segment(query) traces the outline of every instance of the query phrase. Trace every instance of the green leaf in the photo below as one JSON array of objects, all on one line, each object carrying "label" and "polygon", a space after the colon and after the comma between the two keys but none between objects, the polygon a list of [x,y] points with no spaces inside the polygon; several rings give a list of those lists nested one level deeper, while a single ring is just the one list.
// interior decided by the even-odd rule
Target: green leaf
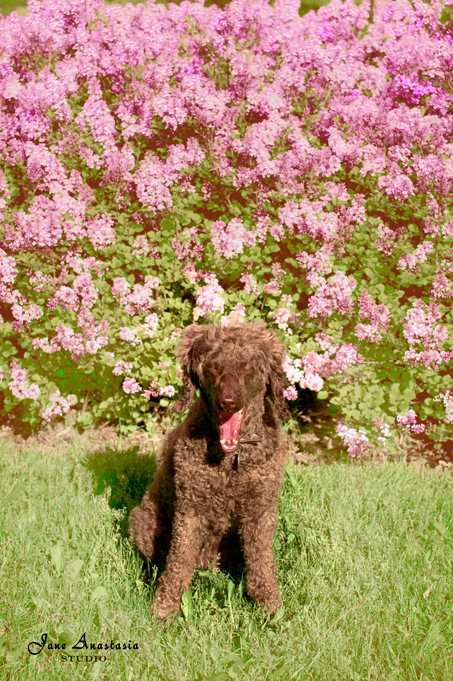
[{"label": "green leaf", "polygon": [[58,575],[60,575],[63,569],[65,562],[64,551],[62,543],[60,539],[55,545],[50,548],[50,552],[52,560],[54,564]]}]

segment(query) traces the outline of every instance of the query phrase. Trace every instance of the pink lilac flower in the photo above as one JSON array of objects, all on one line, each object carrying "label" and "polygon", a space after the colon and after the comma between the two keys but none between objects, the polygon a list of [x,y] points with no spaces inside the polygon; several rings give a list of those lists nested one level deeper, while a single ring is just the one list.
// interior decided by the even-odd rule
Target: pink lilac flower
[{"label": "pink lilac flower", "polygon": [[414,169],[417,174],[417,181],[422,191],[426,193],[432,191],[444,196],[448,196],[451,192],[453,181],[453,164],[450,158],[443,153],[438,154],[429,154],[423,157],[418,156],[414,158]]},{"label": "pink lilac flower", "polygon": [[387,423],[383,423],[378,417],[375,422],[376,428],[382,433],[377,439],[380,445],[387,445],[387,438],[391,436],[390,427]]},{"label": "pink lilac flower", "polygon": [[74,406],[77,402],[77,397],[74,395],[69,395],[66,399],[61,395],[59,389],[57,388],[54,393],[49,396],[49,403],[45,410],[39,414],[42,419],[49,422],[56,416],[62,416],[68,412],[72,406]]},{"label": "pink lilac flower", "polygon": [[219,312],[223,315],[224,307],[224,300],[220,294],[223,290],[218,283],[216,276],[211,276],[210,281],[207,285],[200,288],[196,297],[196,306],[194,309],[194,318],[195,322],[199,316],[203,316],[210,312],[212,313]]},{"label": "pink lilac flower", "polygon": [[88,308],[92,307],[98,299],[99,295],[91,275],[89,272],[83,272],[74,279],[72,287],[81,299],[82,305]]},{"label": "pink lilac flower", "polygon": [[[179,238],[176,235],[172,240],[172,246],[178,259],[183,262],[187,260],[202,260],[203,258],[204,249],[202,244],[198,242],[198,235],[196,226],[185,230],[180,233]],[[192,264],[186,266],[184,271],[188,270]]]},{"label": "pink lilac flower", "polygon": [[282,290],[282,286],[279,282],[275,280],[265,284],[263,288],[264,292],[276,296],[280,296]]},{"label": "pink lilac flower", "polygon": [[11,311],[15,319],[16,320],[11,323],[15,331],[19,331],[23,329],[25,324],[27,327],[31,321],[38,319],[43,315],[43,312],[39,306],[35,304],[31,305],[26,311],[23,306],[16,303],[11,306]]},{"label": "pink lilac flower", "polygon": [[325,351],[329,354],[336,351],[339,345],[335,345],[332,337],[327,334],[323,333],[318,333],[315,337],[316,341],[323,351]]},{"label": "pink lilac flower", "polygon": [[348,447],[348,453],[351,458],[359,457],[368,454],[370,444],[366,433],[362,430],[357,431],[357,430],[351,427],[348,428],[343,422],[336,425],[336,431],[340,437]]},{"label": "pink lilac flower", "polygon": [[433,302],[428,306],[421,300],[416,300],[412,309],[408,310],[405,321],[403,333],[411,348],[404,354],[404,359],[412,366],[424,366],[437,370],[441,363],[450,361],[453,356],[453,350],[446,351],[441,348],[442,344],[448,341],[448,331],[446,327],[437,324],[441,317],[438,305]]},{"label": "pink lilac flower", "polygon": [[162,387],[158,385],[157,381],[153,381],[147,390],[142,391],[142,395],[147,399],[151,399],[152,397],[156,398],[161,396],[168,397],[173,397],[176,391],[174,387],[170,385],[165,387]]},{"label": "pink lilac flower", "polygon": [[342,314],[351,314],[353,306],[351,295],[352,291],[357,285],[356,281],[353,277],[348,278],[342,272],[338,272],[327,281],[324,277],[317,275],[311,279],[312,285],[317,288],[315,294],[311,296],[308,303],[309,311],[308,313],[309,317],[323,317],[330,316],[335,312]]},{"label": "pink lilac flower", "polygon": [[154,302],[152,298],[152,291],[151,287],[144,286],[140,284],[135,284],[131,292],[123,294],[121,298],[121,303],[124,307],[124,313],[131,315],[136,315],[142,312],[148,311],[151,306]]},{"label": "pink lilac flower", "polygon": [[[18,270],[14,256],[8,256],[4,250],[0,248],[0,285],[1,287],[5,286],[9,284],[13,284],[18,273]],[[0,289],[0,295],[2,290]]]},{"label": "pink lilac flower", "polygon": [[427,241],[421,244],[410,254],[402,256],[398,263],[398,268],[402,270],[407,269],[411,271],[420,271],[419,263],[426,262],[429,254],[430,254],[434,246],[433,242]]},{"label": "pink lilac flower", "polygon": [[8,385],[9,388],[14,397],[20,400],[27,398],[28,399],[36,400],[40,394],[40,390],[37,384],[28,385],[27,376],[27,370],[22,368],[18,363],[13,361],[10,363],[11,373],[11,380]]},{"label": "pink lilac flower", "polygon": [[383,304],[377,305],[366,291],[362,291],[359,296],[358,302],[359,308],[359,319],[364,317],[370,321],[372,325],[357,324],[355,328],[355,335],[361,340],[365,340],[369,342],[375,342],[381,340],[383,332],[387,331],[391,318],[391,314],[388,308]]},{"label": "pink lilac flower", "polygon": [[417,418],[416,414],[413,409],[409,409],[405,414],[397,416],[397,422],[406,432],[419,434],[424,432],[425,428],[424,424],[416,424]]},{"label": "pink lilac flower", "polygon": [[114,149],[116,132],[115,127],[115,121],[109,110],[107,103],[103,100],[101,86],[98,80],[93,78],[89,80],[88,87],[90,94],[77,117],[76,122],[83,132],[88,132],[87,124],[88,122],[91,134],[94,140],[102,145],[106,151],[110,151]]},{"label": "pink lilac flower", "polygon": [[152,313],[145,318],[145,323],[140,326],[143,328],[149,338],[153,337],[156,331],[159,321],[157,313]]},{"label": "pink lilac flower", "polygon": [[102,216],[98,216],[90,220],[87,226],[88,234],[92,244],[96,250],[102,249],[114,243],[116,239],[115,231],[112,227],[113,223],[112,215],[104,214]]},{"label": "pink lilac flower", "polygon": [[259,291],[257,281],[252,274],[242,273],[240,277],[240,281],[244,284],[244,291],[249,294],[254,295],[258,295]]},{"label": "pink lilac flower", "polygon": [[244,321],[246,316],[246,312],[244,307],[241,303],[237,303],[235,307],[229,314],[227,317],[222,317],[221,322],[221,326],[224,327]]},{"label": "pink lilac flower", "polygon": [[130,285],[125,278],[121,277],[116,277],[112,286],[111,291],[112,295],[116,297],[121,294],[130,290]]},{"label": "pink lilac flower", "polygon": [[453,395],[450,390],[446,390],[445,392],[441,394],[434,398],[434,401],[440,401],[442,398],[446,414],[444,421],[447,423],[453,423]]},{"label": "pink lilac flower", "polygon": [[384,190],[387,195],[398,200],[403,201],[415,194],[415,188],[410,178],[403,174],[396,171],[390,175],[381,176],[378,180],[378,187]]},{"label": "pink lilac flower", "polygon": [[31,269],[28,273],[29,281],[33,286],[34,291],[39,292],[43,292],[44,286],[52,285],[52,277],[49,275],[45,275],[40,271],[32,272]]},{"label": "pink lilac flower", "polygon": [[181,337],[183,332],[183,329],[179,328],[173,330],[170,336],[170,340],[174,340]]},{"label": "pink lilac flower", "polygon": [[160,255],[155,245],[147,240],[145,236],[139,235],[136,239],[133,245],[134,250],[132,251],[132,255],[137,258],[142,258],[140,257],[146,256],[159,259]]},{"label": "pink lilac flower", "polygon": [[282,391],[285,398],[289,400],[293,400],[297,399],[298,395],[298,393],[296,387],[292,385]]},{"label": "pink lilac flower", "polygon": [[230,260],[235,255],[242,253],[244,245],[249,246],[254,246],[256,241],[255,233],[247,231],[241,219],[235,218],[227,224],[222,220],[218,220],[213,223],[211,228],[213,236],[212,241],[214,247],[219,255],[224,257]]},{"label": "pink lilac flower", "polygon": [[55,310],[58,305],[63,309],[69,309],[73,311],[77,309],[79,302],[77,294],[72,288],[65,286],[61,286],[52,297],[47,300],[46,305],[50,310]]},{"label": "pink lilac flower", "polygon": [[446,276],[442,274],[437,274],[432,284],[431,295],[430,297],[435,301],[438,301],[444,298],[450,298],[453,294],[452,283]]},{"label": "pink lilac flower", "polygon": [[130,147],[125,146],[119,151],[111,151],[110,153],[104,154],[103,159],[106,166],[106,170],[104,174],[104,183],[113,183],[118,185],[124,182],[132,182],[132,176],[130,172],[133,169],[135,162],[133,151]]},{"label": "pink lilac flower", "polygon": [[94,354],[109,341],[104,337],[99,337],[93,345],[91,342],[87,350],[86,341],[86,332],[82,333],[76,333],[73,329],[62,324],[58,324],[55,329],[56,333],[51,342],[46,338],[33,338],[31,342],[33,347],[49,354],[61,351],[63,349],[68,351],[74,361],[78,361],[87,353]]},{"label": "pink lilac flower", "polygon": [[286,308],[277,308],[277,309],[269,313],[269,317],[274,320],[274,321],[280,329],[285,330],[288,334],[292,334],[292,330],[288,328],[288,323],[293,315],[291,311]]},{"label": "pink lilac flower", "polygon": [[139,383],[132,378],[131,377],[127,377],[123,380],[122,387],[123,391],[127,394],[141,392],[142,389]]},{"label": "pink lilac flower", "polygon": [[136,334],[137,330],[132,329],[128,327],[121,327],[119,334],[120,339],[130,343],[134,346],[140,345],[142,342],[140,338],[138,338]]},{"label": "pink lilac flower", "polygon": [[132,362],[127,362],[123,360],[121,360],[116,363],[117,364],[113,367],[112,372],[115,376],[119,376],[121,375],[130,373],[132,369]]},{"label": "pink lilac flower", "polygon": [[303,251],[296,254],[296,258],[302,268],[309,271],[313,270],[319,274],[324,275],[328,275],[332,272],[331,259],[331,254],[333,249],[330,244],[324,244],[318,251],[313,254]]},{"label": "pink lilac flower", "polygon": [[14,235],[11,234],[12,239],[10,245],[13,250],[32,250],[36,248],[55,248],[57,245],[63,232],[60,219],[60,214],[55,205],[55,202],[51,199],[42,195],[36,196],[33,204],[29,208],[27,212],[20,211],[16,211],[13,218],[15,226]]},{"label": "pink lilac flower", "polygon": [[[136,186],[137,195],[141,203],[153,210],[160,211],[173,206],[172,199],[169,188],[181,179],[183,168],[201,163],[204,157],[204,153],[199,146],[196,138],[190,138],[185,146],[181,144],[175,145],[170,145],[168,158],[165,162],[149,152],[147,152],[141,166],[134,174],[134,179]],[[176,97],[174,89],[171,96]],[[156,98],[153,103],[156,104]]]},{"label": "pink lilac flower", "polygon": [[[302,389],[309,389],[318,392],[324,387],[324,382],[320,375],[306,366],[302,367],[302,362],[306,358],[291,360],[288,356],[283,366],[286,377],[290,383],[298,383]],[[291,394],[294,394],[295,386],[291,386]]]},{"label": "pink lilac flower", "polygon": [[160,396],[161,394],[161,388],[158,384],[157,381],[153,381],[150,385],[148,389],[142,392],[143,396],[147,399],[151,399],[151,396],[155,398]]},{"label": "pink lilac flower", "polygon": [[172,397],[174,396],[176,392],[174,387],[171,385],[170,385],[162,388],[161,389],[161,395],[165,397]]},{"label": "pink lilac flower", "polygon": [[387,257],[389,257],[393,254],[398,236],[398,232],[393,230],[382,224],[378,226],[377,233],[378,238],[375,241],[377,249]]},{"label": "pink lilac flower", "polygon": [[410,345],[416,345],[420,344],[426,348],[437,348],[439,344],[444,343],[448,340],[448,331],[446,327],[436,324],[441,318],[441,313],[437,304],[432,302],[429,306],[419,299],[413,303],[413,307],[408,310],[404,325],[404,336]]}]

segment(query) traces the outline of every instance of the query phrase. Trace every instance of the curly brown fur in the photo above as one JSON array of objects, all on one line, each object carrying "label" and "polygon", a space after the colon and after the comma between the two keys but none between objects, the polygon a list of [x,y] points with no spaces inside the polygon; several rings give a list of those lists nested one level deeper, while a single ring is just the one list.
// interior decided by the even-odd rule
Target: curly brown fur
[{"label": "curly brown fur", "polygon": [[[195,567],[205,567],[215,559],[221,545],[227,544],[234,531],[238,531],[247,567],[247,588],[258,604],[273,613],[281,607],[276,578],[276,567],[272,549],[278,499],[284,471],[285,452],[281,442],[281,419],[289,419],[289,414],[283,395],[285,380],[282,367],[286,354],[285,346],[262,322],[250,324],[235,323],[227,327],[194,325],[186,329],[176,354],[184,369],[182,394],[172,409],[181,414],[192,402],[197,387],[201,395],[192,406],[187,417],[165,440],[157,473],[141,504],[130,514],[130,533],[141,554],[156,562],[166,557],[166,568],[160,579],[153,610],[159,620],[171,619],[179,609],[182,595],[189,587]],[[252,440],[241,445],[239,440]]]}]

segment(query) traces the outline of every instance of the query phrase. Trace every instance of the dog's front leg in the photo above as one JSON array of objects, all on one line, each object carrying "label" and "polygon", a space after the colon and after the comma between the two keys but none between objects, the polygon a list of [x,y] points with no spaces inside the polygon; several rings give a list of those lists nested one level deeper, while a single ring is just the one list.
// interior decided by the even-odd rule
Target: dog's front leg
[{"label": "dog's front leg", "polygon": [[259,514],[255,508],[252,515],[242,520],[240,531],[242,536],[244,555],[248,569],[247,578],[247,590],[257,603],[268,611],[274,613],[282,607],[278,590],[276,574],[276,565],[272,547],[272,541],[276,525],[276,516],[264,509]]},{"label": "dog's front leg", "polygon": [[205,525],[201,519],[193,516],[176,514],[170,547],[164,572],[160,579],[153,607],[153,613],[159,622],[167,619],[171,621],[180,608],[181,597],[184,592],[188,590],[206,533]]}]

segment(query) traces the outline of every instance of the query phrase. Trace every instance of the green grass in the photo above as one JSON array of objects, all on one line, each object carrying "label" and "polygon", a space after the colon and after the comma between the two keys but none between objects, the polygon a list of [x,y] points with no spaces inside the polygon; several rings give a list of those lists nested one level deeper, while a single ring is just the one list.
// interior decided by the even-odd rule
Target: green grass
[{"label": "green grass", "polygon": [[[43,450],[0,445],[0,679],[15,680],[139,679],[155,681],[301,680],[332,681],[385,680],[450,681],[453,677],[453,602],[452,598],[453,552],[453,481],[451,476],[404,464],[308,466],[288,465],[280,502],[279,523],[274,544],[283,601],[288,617],[268,619],[246,595],[242,573],[237,570],[234,576],[218,572],[197,574],[184,601],[183,612],[168,629],[153,626],[149,616],[155,582],[145,585],[131,548],[121,535],[126,523],[120,507],[131,508],[155,468],[151,458],[139,459],[136,452],[96,454],[85,460],[77,449]],[[105,655],[106,661],[65,661],[57,650],[46,650],[35,656],[28,654],[29,641],[39,641],[43,632],[48,634],[47,642],[67,644],[66,654]],[[85,632],[87,642],[138,643],[139,650],[77,651],[70,649]]]}]

